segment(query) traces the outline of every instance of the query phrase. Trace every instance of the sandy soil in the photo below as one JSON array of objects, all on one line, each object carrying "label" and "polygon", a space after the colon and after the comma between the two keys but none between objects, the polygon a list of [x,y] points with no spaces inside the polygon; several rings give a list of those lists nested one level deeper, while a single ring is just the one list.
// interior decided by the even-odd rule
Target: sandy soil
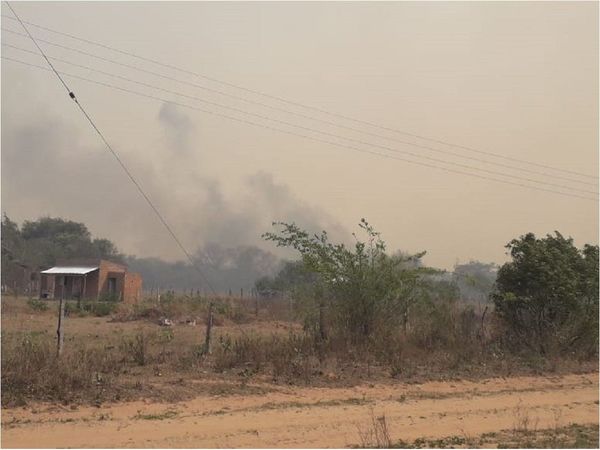
[{"label": "sandy soil", "polygon": [[284,388],[268,394],[251,396],[201,397],[189,401],[170,404],[137,402],[75,409],[48,405],[2,410],[2,447],[344,447],[362,444],[360,435],[369,429],[373,417],[385,415],[392,439],[440,438],[452,436],[473,437],[485,433],[509,429],[524,425],[539,429],[576,424],[598,424],[598,373],[550,377],[525,377],[483,380],[476,382],[433,382],[417,385],[369,385],[350,388]]}]

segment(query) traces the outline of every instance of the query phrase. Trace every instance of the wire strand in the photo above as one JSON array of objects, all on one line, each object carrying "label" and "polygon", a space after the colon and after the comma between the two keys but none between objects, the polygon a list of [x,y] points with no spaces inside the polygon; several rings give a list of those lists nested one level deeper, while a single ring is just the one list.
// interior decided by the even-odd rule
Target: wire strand
[{"label": "wire strand", "polygon": [[[297,116],[309,120],[340,128],[378,138],[435,152],[485,164],[494,165],[500,167],[562,180],[596,187],[598,183],[592,183],[588,181],[584,181],[549,173],[487,160],[425,145],[377,134],[325,120],[315,117],[266,104],[241,97],[176,78],[101,56],[43,39],[37,38],[40,42],[66,50],[77,53],[123,67],[179,83],[187,85],[213,93],[288,114]],[[78,64],[74,63],[54,57],[50,57],[54,60],[77,66]],[[3,28],[1,29],[20,36],[26,36],[16,31]],[[25,52],[29,51],[10,44],[2,44]],[[79,66],[87,69],[96,71],[113,76],[113,74],[102,72],[87,66]],[[562,185],[554,185],[560,187]]]},{"label": "wire strand", "polygon": [[[99,70],[92,67],[70,62],[59,58],[49,57],[51,59],[99,73],[126,81],[132,83],[174,95],[183,97],[221,108],[256,117],[265,120],[269,120],[287,126],[298,128],[302,130],[320,134],[338,139],[343,139],[351,142],[382,149],[388,151],[408,155],[415,158],[427,160],[439,163],[448,164],[453,166],[514,179],[539,184],[585,193],[597,195],[597,192],[586,189],[582,189],[555,183],[500,172],[465,164],[458,163],[411,152],[400,150],[386,146],[371,143],[311,128],[255,113],[243,110],[182,93],[111,73]],[[12,45],[3,43],[5,45],[29,53],[36,53]]]},{"label": "wire strand", "polygon": [[[363,153],[375,155],[382,157],[401,161],[416,165],[427,167],[434,168],[448,172],[455,173],[525,188],[533,190],[537,190],[580,199],[589,200],[596,202],[596,198],[587,197],[575,194],[519,183],[501,179],[489,177],[436,165],[394,156],[389,154],[376,152],[349,145],[310,136],[258,123],[213,111],[200,108],[179,102],[143,93],[107,83],[94,80],[65,72],[59,72],[63,75],[113,89],[158,101],[172,104],[186,108],[225,118],[258,127],[304,138],[310,140],[350,149]],[[47,71],[51,70],[48,68],[4,56],[0,58]]]},{"label": "wire strand", "polygon": [[[547,169],[594,179],[599,179],[599,177],[579,172],[551,166],[487,151],[480,150],[472,147],[452,143],[446,140],[432,138],[419,134],[405,131],[390,127],[384,126],[368,121],[329,111],[324,109],[274,95],[255,89],[248,88],[240,85],[224,81],[196,72],[127,51],[103,44],[99,42],[87,39],[71,34],[49,28],[35,23],[27,22],[28,24],[40,29],[112,51],[166,68],[197,77],[202,78],[223,85],[291,105],[319,112],[330,116],[339,118],[386,131],[400,134],[456,148],[475,153],[482,154],[510,161],[527,164]],[[1,16],[14,20],[11,16]]]},{"label": "wire strand", "polygon": [[122,168],[130,180],[160,220],[163,225],[193,266],[199,273],[206,284],[215,296],[218,295],[208,279],[197,265],[191,255],[183,245],[168,223],[138,182],[109,142],[82,105],[62,77],[60,72],[57,71],[36,41],[29,33],[26,27],[8,1],[5,2],[19,21],[54,73],[58,78],[67,91],[70,97],[76,104],[87,120],[99,136],[106,147],[114,157]]}]

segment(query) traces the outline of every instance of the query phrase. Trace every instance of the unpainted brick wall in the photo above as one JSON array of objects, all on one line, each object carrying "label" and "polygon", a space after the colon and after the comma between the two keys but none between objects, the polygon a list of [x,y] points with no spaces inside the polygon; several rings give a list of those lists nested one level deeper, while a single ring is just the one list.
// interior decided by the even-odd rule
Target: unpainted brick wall
[{"label": "unpainted brick wall", "polygon": [[140,274],[129,272],[125,272],[124,282],[123,301],[126,303],[136,303],[141,300],[142,286],[142,279]]}]

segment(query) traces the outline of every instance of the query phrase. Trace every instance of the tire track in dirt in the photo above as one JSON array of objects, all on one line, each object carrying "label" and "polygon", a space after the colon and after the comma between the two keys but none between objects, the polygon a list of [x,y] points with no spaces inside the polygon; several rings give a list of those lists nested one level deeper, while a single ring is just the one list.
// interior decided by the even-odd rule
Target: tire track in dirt
[{"label": "tire track in dirt", "polygon": [[583,424],[598,424],[598,373],[557,377],[520,377],[477,381],[435,382],[414,385],[398,384],[329,389],[325,388],[299,388],[256,396],[203,397],[176,404],[145,404],[141,402],[118,404],[100,408],[82,408],[76,411],[47,409],[35,414],[30,410],[4,410],[2,420],[2,446],[7,447],[341,447],[360,444],[359,430],[367,428],[375,416],[385,415],[392,439],[440,438],[457,435],[470,436],[512,428],[523,418],[538,428],[548,428],[576,423]]}]

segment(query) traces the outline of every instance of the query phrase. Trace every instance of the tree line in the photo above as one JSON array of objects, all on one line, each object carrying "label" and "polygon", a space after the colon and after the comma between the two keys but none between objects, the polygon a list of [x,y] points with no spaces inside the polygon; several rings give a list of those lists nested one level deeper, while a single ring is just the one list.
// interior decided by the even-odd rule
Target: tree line
[{"label": "tree line", "polygon": [[[21,227],[4,213],[2,223],[2,286],[25,293],[29,279],[24,280],[24,272],[33,274],[55,265],[58,260],[74,258],[101,258],[128,265],[130,269],[142,275],[146,291],[169,291],[210,293],[205,281],[195,268],[183,261],[172,262],[153,257],[138,257],[122,253],[114,242],[108,239],[93,237],[85,224],[61,218],[46,217],[24,221]],[[213,242],[196,251],[193,257],[197,265],[221,294],[231,292],[236,295],[256,289],[265,295],[286,296],[295,282],[294,277],[298,276],[298,261],[282,261],[272,253],[253,246],[226,247]],[[496,276],[497,266],[476,261],[463,264],[456,264],[453,272],[437,271],[435,277],[452,283],[463,300],[474,303],[487,303]],[[397,251],[392,257],[402,259],[407,255]],[[420,258],[412,258],[411,264],[421,265]]]},{"label": "tree line", "polygon": [[[211,292],[199,272],[188,263],[181,261],[170,262],[157,258],[147,257],[143,258],[125,254],[120,251],[115,243],[108,239],[93,237],[85,224],[61,218],[44,217],[34,220],[27,220],[20,226],[4,213],[2,223],[1,235],[2,249],[2,289],[16,290],[21,293],[26,293],[31,283],[30,274],[33,278],[39,271],[53,266],[60,260],[75,258],[100,258],[127,265],[132,272],[139,272],[142,276],[145,290],[163,291],[196,292],[207,294]],[[234,292],[237,296],[243,291],[249,293],[257,278],[274,273],[279,267],[280,261],[275,255],[253,246],[240,246],[232,248],[216,244],[208,244],[193,254],[196,264],[210,280],[212,286],[220,293]]]}]

